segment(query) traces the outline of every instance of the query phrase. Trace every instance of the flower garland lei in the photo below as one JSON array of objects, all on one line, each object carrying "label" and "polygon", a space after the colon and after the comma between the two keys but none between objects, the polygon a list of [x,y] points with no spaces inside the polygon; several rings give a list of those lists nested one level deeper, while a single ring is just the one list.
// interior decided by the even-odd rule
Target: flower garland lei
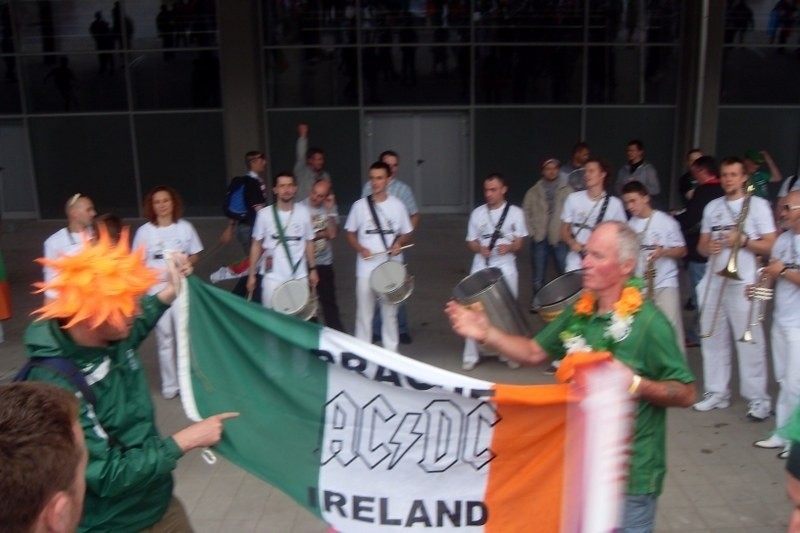
[{"label": "flower garland lei", "polygon": [[584,332],[590,317],[596,310],[597,298],[592,292],[585,291],[574,307],[574,314],[569,320],[566,327],[559,336],[566,350],[567,355],[580,352],[603,351],[611,351],[612,346],[626,338],[630,333],[634,319],[634,315],[641,309],[643,299],[641,291],[642,281],[637,278],[633,278],[626,283],[619,300],[615,303],[610,322],[606,329],[604,337],[593,345],[589,345],[584,336]]}]

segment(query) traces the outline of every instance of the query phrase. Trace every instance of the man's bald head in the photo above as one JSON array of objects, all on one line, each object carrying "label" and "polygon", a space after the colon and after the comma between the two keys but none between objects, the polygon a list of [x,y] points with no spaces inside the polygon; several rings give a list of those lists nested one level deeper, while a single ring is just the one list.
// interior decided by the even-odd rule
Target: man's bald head
[{"label": "man's bald head", "polygon": [[70,231],[81,231],[86,228],[90,227],[93,223],[96,212],[93,202],[89,197],[79,194],[75,194],[67,200],[65,207],[66,214],[70,227]]},{"label": "man's bald head", "polygon": [[309,202],[313,207],[318,208],[322,206],[325,200],[329,195],[331,191],[331,185],[329,181],[324,179],[316,181],[312,187],[309,197]]}]

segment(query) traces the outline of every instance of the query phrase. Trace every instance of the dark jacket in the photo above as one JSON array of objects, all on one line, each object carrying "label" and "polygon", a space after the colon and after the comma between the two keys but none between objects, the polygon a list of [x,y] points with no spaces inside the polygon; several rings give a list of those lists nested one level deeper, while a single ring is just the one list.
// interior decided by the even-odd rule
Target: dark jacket
[{"label": "dark jacket", "polygon": [[699,239],[703,212],[707,204],[711,201],[724,195],[724,192],[718,179],[715,179],[697,187],[691,199],[687,202],[687,206],[685,211],[676,217],[680,225],[685,238],[688,252],[687,257],[688,261],[703,263],[707,263],[707,258],[701,255],[697,251],[697,246]]}]

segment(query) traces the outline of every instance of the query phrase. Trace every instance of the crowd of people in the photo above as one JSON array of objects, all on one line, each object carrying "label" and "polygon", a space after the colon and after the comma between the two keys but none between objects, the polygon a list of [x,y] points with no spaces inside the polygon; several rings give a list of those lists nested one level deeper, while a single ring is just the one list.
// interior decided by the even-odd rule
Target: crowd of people
[{"label": "crowd of people", "polygon": [[[776,288],[770,341],[778,390],[775,431],[753,446],[777,450],[781,459],[791,455],[791,438],[781,431],[800,400],[800,371],[793,355],[800,345],[797,298],[800,293],[800,184],[794,176],[783,180],[769,154],[763,151],[717,160],[695,149],[687,154],[688,172],[676,183],[685,208],[672,212],[662,210],[668,196],[639,139],[627,144],[627,162],[614,176],[607,162],[592,155],[589,144],[577,143],[566,165],[551,157],[541,163],[541,174],[518,208],[507,201],[508,183],[500,172],[483,179],[484,203],[472,211],[466,229],[466,246],[474,254],[470,273],[496,267],[515,298],[520,293],[517,260],[528,238],[533,295],[566,271],[582,271],[584,294],[532,338],[510,334],[492,324],[483,311],[450,301],[444,309],[454,331],[465,338],[462,370],[473,371],[483,353],[499,354],[510,368],[554,362],[579,351],[608,351],[630,373],[629,393],[638,400],[622,531],[651,531],[666,470],[666,407],[692,407],[699,413],[730,406],[731,359],[737,353],[742,396],[748,403],[747,416],[756,422],[768,419],[772,411],[767,372],[767,348],[754,289]],[[0,504],[0,512],[22,532],[37,524],[51,531],[72,531],[76,525],[103,530],[190,527],[183,506],[172,495],[172,471],[185,451],[212,445],[220,439],[224,422],[237,413],[220,413],[164,439],[155,428],[152,403],[136,348],[155,329],[163,398],[170,400],[180,394],[176,368],[175,323],[169,305],[204,249],[196,230],[184,217],[180,194],[169,186],[156,186],[144,198],[145,221],[131,240],[121,220],[111,214],[97,215],[91,198],[77,193],[66,201],[67,225],[44,242],[41,316],[26,330],[25,343],[30,360],[20,378],[58,386],[23,383],[0,387],[0,455],[27,479],[50,484],[29,498],[30,505]],[[325,325],[343,331],[336,294],[332,241],[340,232],[339,211],[322,149],[308,146],[308,125],[298,125],[296,168],[274,176],[269,200],[264,152],[245,153],[246,174],[232,180],[226,202],[238,194],[242,206],[225,205],[229,220],[219,240],[227,244],[235,238],[249,259],[239,288],[266,307],[276,307],[277,292],[287,283],[299,284],[318,300]],[[388,265],[400,268],[399,286],[407,283],[403,254],[421,218],[412,189],[398,177],[401,156],[388,149],[368,169],[368,180],[341,228],[356,257],[354,336],[393,351],[410,340],[407,308],[384,292],[374,277]],[[13,455],[27,444],[10,412],[31,413],[27,426],[59,437],[36,454],[54,457],[42,471]],[[702,397],[698,399],[685,350],[699,346],[703,361]],[[783,182],[775,205],[765,198],[768,182]],[[683,305],[679,286],[687,278],[692,297]],[[14,490],[4,474],[0,487],[3,494]],[[682,309],[698,311],[685,325]],[[77,401],[59,390],[79,391]],[[734,342],[746,330],[748,342]]]}]

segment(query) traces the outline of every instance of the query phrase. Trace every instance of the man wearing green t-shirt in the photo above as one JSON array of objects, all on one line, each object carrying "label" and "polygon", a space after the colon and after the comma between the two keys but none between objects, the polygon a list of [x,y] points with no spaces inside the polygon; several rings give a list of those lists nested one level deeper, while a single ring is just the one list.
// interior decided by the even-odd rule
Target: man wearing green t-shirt
[{"label": "man wearing green t-shirt", "polygon": [[[620,521],[620,532],[646,532],[652,530],[656,511],[657,498],[661,493],[666,470],[666,407],[689,407],[695,400],[694,378],[683,357],[673,329],[665,315],[651,302],[645,301],[634,315],[633,323],[627,336],[611,345],[610,351],[631,373],[630,392],[638,397],[633,445],[624,514]],[[637,235],[624,223],[609,220],[597,226],[586,245],[586,255],[583,260],[584,275],[583,287],[596,297],[596,309],[584,322],[582,335],[588,345],[597,346],[607,341],[607,329],[612,319],[612,313],[635,269],[639,245]],[[547,358],[562,359],[567,351],[559,335],[572,322],[575,308],[571,305],[533,339],[506,333],[490,324],[484,312],[472,310],[451,301],[445,308],[453,329],[462,336],[474,339],[509,358],[528,365],[542,364]]]}]

